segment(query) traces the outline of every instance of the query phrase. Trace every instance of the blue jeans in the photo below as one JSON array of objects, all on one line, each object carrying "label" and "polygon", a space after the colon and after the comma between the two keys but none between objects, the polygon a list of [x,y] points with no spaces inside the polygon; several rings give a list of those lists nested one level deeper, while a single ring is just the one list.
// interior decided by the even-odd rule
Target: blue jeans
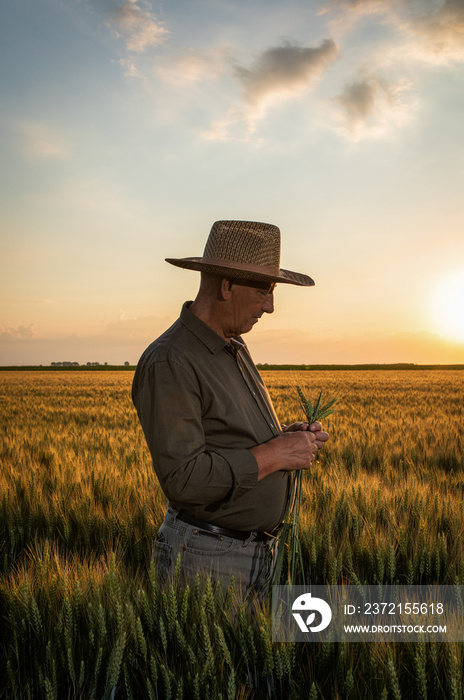
[{"label": "blue jeans", "polygon": [[153,559],[161,580],[174,576],[178,555],[181,555],[181,579],[184,584],[193,584],[197,573],[220,581],[223,588],[227,588],[233,575],[238,588],[244,593],[254,590],[263,594],[267,592],[274,562],[270,546],[272,542],[253,542],[253,534],[245,541],[221,535],[218,535],[178,520],[176,510],[168,508],[164,521],[159,530],[153,546]]}]

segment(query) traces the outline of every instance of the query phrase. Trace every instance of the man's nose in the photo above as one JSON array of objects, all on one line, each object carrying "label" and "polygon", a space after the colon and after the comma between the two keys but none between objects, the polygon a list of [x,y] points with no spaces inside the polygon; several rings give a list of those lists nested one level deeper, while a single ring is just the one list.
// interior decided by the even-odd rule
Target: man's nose
[{"label": "man's nose", "polygon": [[262,310],[263,308],[263,312],[269,313],[273,313],[274,309],[274,301],[273,292],[269,292],[266,296],[263,305]]}]

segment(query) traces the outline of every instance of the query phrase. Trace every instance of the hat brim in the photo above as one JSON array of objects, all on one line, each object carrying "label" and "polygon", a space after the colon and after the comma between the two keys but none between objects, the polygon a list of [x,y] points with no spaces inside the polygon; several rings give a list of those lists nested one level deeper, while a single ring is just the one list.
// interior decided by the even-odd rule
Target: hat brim
[{"label": "hat brim", "polygon": [[228,273],[233,272],[234,277],[242,279],[248,279],[252,281],[266,281],[304,286],[315,286],[314,280],[307,275],[280,268],[277,274],[260,273],[256,270],[256,266],[249,267],[245,264],[240,264],[240,268],[233,262],[215,260],[214,264],[204,262],[203,258],[197,257],[190,257],[186,258],[165,258],[167,262],[175,266],[196,271],[202,271],[224,276]]}]

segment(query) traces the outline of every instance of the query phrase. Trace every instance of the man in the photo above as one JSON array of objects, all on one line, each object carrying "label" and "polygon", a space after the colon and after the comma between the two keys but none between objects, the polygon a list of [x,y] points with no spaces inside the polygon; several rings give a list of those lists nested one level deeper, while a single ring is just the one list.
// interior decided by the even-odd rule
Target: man
[{"label": "man", "polygon": [[276,282],[310,286],[315,284],[310,277],[280,268],[280,230],[275,226],[258,222],[220,221],[213,225],[202,258],[166,259],[173,265],[202,272],[200,287],[194,302],[185,302],[179,319],[145,350],[138,364],[133,383],[133,400],[151,452],[154,468],[170,505],[154,544],[154,556],[161,575],[172,574],[180,553],[183,579],[190,582],[198,571],[214,576],[227,586],[231,575],[246,589],[262,587],[269,575],[273,563],[268,550],[284,516],[291,470],[308,468],[328,437],[319,424],[296,423],[286,427],[280,425],[265,387],[241,336],[250,331],[264,313],[273,313],[273,293]]}]

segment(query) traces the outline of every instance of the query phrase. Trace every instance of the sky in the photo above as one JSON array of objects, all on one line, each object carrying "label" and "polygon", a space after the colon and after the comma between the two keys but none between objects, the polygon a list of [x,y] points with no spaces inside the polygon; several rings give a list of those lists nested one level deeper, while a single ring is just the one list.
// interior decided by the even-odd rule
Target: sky
[{"label": "sky", "polygon": [[281,267],[313,276],[316,287],[276,286],[274,314],[264,316],[245,339],[256,362],[317,364],[390,363],[464,363],[464,0],[13,0],[0,8],[0,365],[32,365],[63,361],[135,364],[145,347],[177,318],[183,302],[196,296],[199,273],[170,266],[165,257],[201,256],[212,222],[223,218],[261,221],[279,225],[282,238]]}]

